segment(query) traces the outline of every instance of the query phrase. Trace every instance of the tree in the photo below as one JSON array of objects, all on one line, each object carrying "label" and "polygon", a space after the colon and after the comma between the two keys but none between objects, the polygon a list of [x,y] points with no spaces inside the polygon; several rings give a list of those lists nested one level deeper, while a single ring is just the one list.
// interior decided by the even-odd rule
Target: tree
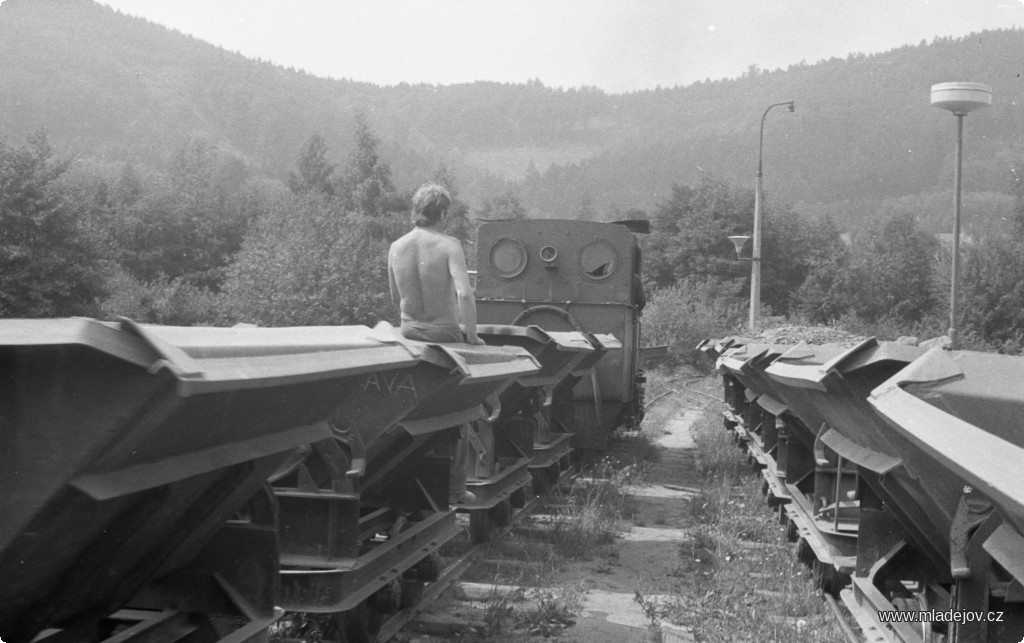
[{"label": "tree", "polygon": [[871,321],[885,316],[898,320],[918,322],[934,303],[929,286],[933,262],[939,245],[935,236],[920,229],[913,217],[905,214],[898,214],[881,222],[877,222],[864,233],[854,237],[850,268],[856,280],[854,311]]},{"label": "tree", "polygon": [[[972,227],[969,238],[962,244],[961,281],[960,287],[961,303],[959,307],[963,329],[978,339],[1003,351],[1019,353],[1024,349],[1024,182],[1020,177],[1020,166],[1014,166],[1011,176],[1011,189],[1015,199],[1013,214],[1008,221],[992,220]],[[948,248],[944,248],[933,276],[933,290],[942,295],[940,301],[947,302],[951,268],[951,253]],[[948,304],[944,311],[948,315]]]},{"label": "tree", "polygon": [[741,274],[729,236],[749,231],[751,214],[753,210],[753,191],[734,188],[715,178],[704,176],[696,186],[674,185],[670,199],[656,208],[652,220],[652,234],[645,239],[645,251],[648,281],[658,287],[665,287],[691,276],[700,278],[735,279]]},{"label": "tree", "polygon": [[447,189],[452,200],[444,221],[444,232],[459,239],[465,249],[475,242],[475,222],[470,220],[468,205],[459,198],[459,193],[455,179],[450,169],[445,163],[441,163],[435,171],[432,180]]},{"label": "tree", "polygon": [[129,159],[124,165],[114,187],[113,194],[114,204],[118,206],[131,206],[137,203],[142,196],[144,191],[143,183],[138,170],[133,160]]},{"label": "tree", "polygon": [[[125,191],[128,197],[117,200],[112,218],[112,235],[120,249],[120,260],[132,276],[147,283],[165,277],[172,279],[181,278],[198,287],[219,289],[224,277],[224,270],[241,243],[254,210],[248,168],[236,158],[222,154],[210,143],[201,139],[190,139],[175,152],[167,174],[156,178],[148,190],[134,187]],[[130,165],[125,165],[124,182],[140,182]]]},{"label": "tree", "polygon": [[389,165],[381,160],[377,154],[378,140],[372,133],[363,115],[356,116],[355,135],[356,145],[350,153],[342,175],[340,188],[335,193],[340,194],[347,209],[363,215],[373,217],[382,216],[396,209],[396,191],[391,179],[391,171]]},{"label": "tree", "polygon": [[587,221],[595,220],[596,212],[593,203],[593,199],[589,192],[585,192],[581,197],[578,207],[573,218],[580,220]]},{"label": "tree", "polygon": [[486,199],[483,204],[478,210],[476,214],[477,220],[519,220],[527,218],[526,210],[517,196],[509,190],[500,196]]},{"label": "tree", "polygon": [[69,161],[56,158],[45,134],[39,132],[31,136],[23,147],[12,147],[0,138],[0,317],[40,317],[91,314],[102,291],[101,261],[97,251],[73,215],[72,205],[60,190],[58,180],[68,169]]},{"label": "tree", "polygon": [[850,262],[850,253],[831,219],[826,218],[811,227],[817,229],[809,236],[816,241],[806,246],[806,276],[792,294],[790,310],[804,316],[812,323],[828,323],[838,319],[849,310],[851,305],[852,281],[849,277],[848,266]]},{"label": "tree", "polygon": [[[845,250],[838,230],[829,218],[812,221],[791,211],[769,212],[765,218],[762,251],[763,260],[762,285],[762,302],[778,314],[795,312],[796,305],[795,294],[813,273],[815,282],[820,285],[824,282],[833,283],[836,277],[827,271],[836,269],[844,254]],[[832,306],[820,301],[812,304],[812,308],[820,310],[831,310]]]},{"label": "tree", "polygon": [[361,214],[341,212],[337,204],[320,195],[294,196],[259,219],[252,227],[235,261],[230,268],[224,289],[226,308],[232,321],[254,322],[264,325],[371,324],[394,313],[389,294],[386,267],[387,250],[394,238],[409,226],[405,215],[394,214],[372,219]]},{"label": "tree", "polygon": [[296,172],[290,172],[287,182],[289,188],[294,194],[321,193],[330,196],[334,194],[333,177],[335,166],[327,161],[327,146],[322,136],[314,134],[305,143],[298,159]]}]

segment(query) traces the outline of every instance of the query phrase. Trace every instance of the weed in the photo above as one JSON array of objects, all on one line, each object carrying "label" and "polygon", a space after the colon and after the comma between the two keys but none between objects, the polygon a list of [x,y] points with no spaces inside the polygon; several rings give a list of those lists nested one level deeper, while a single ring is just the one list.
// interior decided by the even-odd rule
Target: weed
[{"label": "weed", "polygon": [[483,621],[484,625],[482,634],[485,640],[492,638],[505,633],[511,629],[515,620],[514,604],[523,600],[524,590],[515,585],[513,590],[502,589],[502,586],[495,584],[492,588],[484,607]]},{"label": "weed", "polygon": [[[619,466],[632,465],[644,469],[659,461],[664,449],[657,443],[656,438],[650,430],[639,430],[613,434],[610,439],[606,457],[615,460]],[[645,421],[645,429],[655,423]]]},{"label": "weed", "polygon": [[574,624],[574,617],[582,608],[585,591],[580,585],[565,584],[559,592],[549,589],[534,589],[526,592],[526,598],[535,601],[534,606],[525,610],[518,615],[517,622],[517,627],[525,629],[532,635],[538,635],[549,637],[561,630]]},{"label": "weed", "polygon": [[634,602],[638,604],[648,620],[652,628],[656,628],[660,622],[668,618],[679,609],[678,598],[668,600],[662,599],[654,598],[639,589],[635,591]]},{"label": "weed", "polygon": [[718,522],[723,514],[733,502],[733,487],[730,476],[720,475],[706,483],[702,489],[690,499],[689,512],[696,524],[713,524]]},{"label": "weed", "polygon": [[691,531],[686,540],[679,543],[680,565],[674,572],[679,575],[685,572],[698,573],[706,575],[711,574],[718,564],[719,550],[719,543],[707,527],[698,527]]},{"label": "weed", "polygon": [[564,500],[565,504],[556,517],[554,525],[554,539],[555,551],[560,555],[576,559],[590,559],[600,545],[611,545],[618,534],[627,527],[625,522],[639,514],[638,500],[627,492],[627,486],[638,484],[642,477],[642,468],[636,465],[621,467],[612,459],[607,458],[588,468],[585,476],[576,479]]},{"label": "weed", "polygon": [[721,417],[716,414],[705,412],[694,424],[692,430],[697,449],[696,458],[698,473],[706,478],[727,479],[732,482],[738,481],[743,470],[741,453],[737,448],[731,432],[724,430],[721,421]]}]

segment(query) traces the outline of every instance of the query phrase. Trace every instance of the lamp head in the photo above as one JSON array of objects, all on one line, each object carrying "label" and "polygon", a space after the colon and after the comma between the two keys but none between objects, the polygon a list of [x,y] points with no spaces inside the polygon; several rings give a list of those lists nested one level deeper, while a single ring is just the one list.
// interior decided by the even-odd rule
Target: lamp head
[{"label": "lamp head", "polygon": [[931,90],[931,105],[951,112],[958,115],[963,115],[975,110],[990,106],[992,101],[992,92],[990,86],[979,83],[956,82],[933,84]]},{"label": "lamp head", "polygon": [[749,236],[737,235],[735,236],[729,236],[728,238],[734,245],[737,257],[738,258],[740,257],[742,250],[746,243],[750,238]]},{"label": "lamp head", "polygon": [[792,113],[793,112],[795,112],[795,102],[789,102],[788,105],[788,111]]}]

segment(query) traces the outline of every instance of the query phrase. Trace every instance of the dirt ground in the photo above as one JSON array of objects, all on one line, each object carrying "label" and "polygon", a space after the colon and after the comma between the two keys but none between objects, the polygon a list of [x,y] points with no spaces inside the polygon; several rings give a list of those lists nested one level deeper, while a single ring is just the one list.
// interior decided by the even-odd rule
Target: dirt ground
[{"label": "dirt ground", "polygon": [[699,408],[696,404],[667,421],[655,441],[663,447],[658,461],[646,477],[646,484],[630,490],[637,499],[640,514],[634,519],[635,526],[617,540],[618,564],[603,573],[595,573],[594,565],[578,564],[589,586],[583,609],[574,626],[565,630],[559,640],[569,643],[645,643],[655,640],[650,621],[634,598],[638,589],[644,591],[648,598],[658,599],[658,580],[677,564],[679,542],[684,539],[690,520],[688,502],[692,494],[699,486],[694,466],[693,443],[688,430]]},{"label": "dirt ground", "polygon": [[[433,643],[441,641],[489,641],[512,642],[559,641],[565,643],[646,643],[659,640],[651,621],[634,598],[640,590],[646,598],[657,600],[666,575],[679,563],[679,542],[685,539],[690,519],[688,501],[699,485],[694,465],[694,447],[689,428],[705,403],[691,394],[670,393],[656,403],[669,411],[656,420],[657,429],[643,428],[660,448],[660,456],[645,475],[643,484],[627,488],[637,508],[631,527],[621,533],[614,543],[604,546],[588,560],[562,560],[557,573],[546,578],[556,602],[560,594],[571,594],[576,603],[575,613],[557,627],[507,630],[494,634],[487,632],[494,617],[494,586],[483,581],[496,579],[494,562],[467,573],[456,595],[476,594],[477,601],[453,600],[442,604],[417,625],[407,628],[402,637],[411,643]],[[717,392],[711,379],[697,384],[709,393]],[[462,625],[445,630],[445,622]],[[685,641],[689,637],[682,632],[677,641]],[[481,594],[491,597],[489,602],[480,600]],[[534,522],[543,523],[544,515],[539,515]]]}]

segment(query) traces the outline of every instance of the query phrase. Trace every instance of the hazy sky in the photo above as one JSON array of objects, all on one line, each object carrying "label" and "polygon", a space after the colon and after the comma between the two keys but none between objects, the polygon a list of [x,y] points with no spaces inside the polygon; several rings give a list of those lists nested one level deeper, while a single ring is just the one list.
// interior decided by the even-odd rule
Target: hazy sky
[{"label": "hazy sky", "polygon": [[959,36],[989,28],[1024,26],[1024,0],[163,0],[99,0],[102,4],[148,19],[232,51],[305,70],[316,75],[391,85],[401,82],[446,84],[484,80],[519,83],[535,78],[552,87],[596,86],[612,93],[685,84],[709,78],[736,77],[754,63],[765,70],[856,52],[873,53],[942,36]]}]

